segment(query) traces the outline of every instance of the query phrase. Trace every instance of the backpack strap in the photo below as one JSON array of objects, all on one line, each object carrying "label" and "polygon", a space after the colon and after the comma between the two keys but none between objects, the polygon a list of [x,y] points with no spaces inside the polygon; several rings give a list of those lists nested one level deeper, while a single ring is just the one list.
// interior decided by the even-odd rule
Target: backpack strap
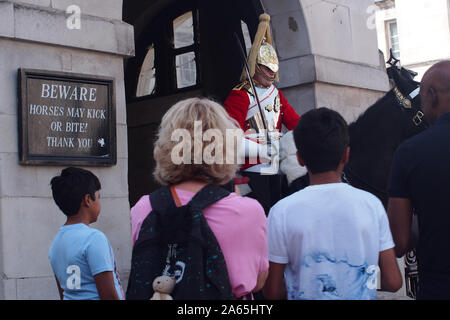
[{"label": "backpack strap", "polygon": [[171,186],[170,189],[172,196],[177,207],[181,207],[182,205],[182,204],[175,190],[174,186]]},{"label": "backpack strap", "polygon": [[[160,227],[158,230],[163,233],[159,236],[166,243],[169,239],[173,239],[174,243],[180,243],[184,241],[190,231],[185,228],[189,225],[183,222],[184,219],[191,219],[187,217],[191,215],[198,224],[199,219],[202,214],[202,210],[217,201],[229,195],[230,192],[218,186],[211,185],[207,185],[198,192],[187,205],[181,207],[177,207],[172,194],[171,190],[169,186],[164,186],[150,194],[149,198],[152,209],[152,214],[147,216],[144,220],[136,242],[134,248],[150,239],[158,237],[158,233],[152,232],[152,228],[149,228],[150,220],[158,221],[157,223]],[[180,225],[185,226],[180,229]]]},{"label": "backpack strap", "polygon": [[149,200],[153,211],[163,212],[167,210],[172,210],[176,208],[176,205],[172,196],[172,194],[169,186],[164,186],[151,193],[149,196]]},{"label": "backpack strap", "polygon": [[198,210],[202,210],[207,207],[216,202],[226,197],[231,193],[227,190],[219,186],[209,184],[201,189],[191,200],[188,205],[190,205],[193,209]]},{"label": "backpack strap", "polygon": [[[197,209],[203,209],[216,202],[228,196],[231,192],[222,187],[210,184],[204,187],[199,191],[195,195],[191,200],[189,204]],[[165,186],[153,192],[149,196],[149,200],[153,211],[158,211],[162,212],[166,210],[171,210],[177,208],[171,188],[169,186]]]},{"label": "backpack strap", "polygon": [[157,237],[157,234],[149,230],[148,226],[151,220],[160,220],[160,213],[165,212],[168,210],[172,211],[176,209],[176,206],[173,200],[170,190],[169,186],[165,186],[160,188],[149,194],[149,200],[152,208],[151,211],[154,214],[148,214],[144,220],[141,226],[138,237],[133,247],[133,251],[137,248],[143,243],[150,239]]}]

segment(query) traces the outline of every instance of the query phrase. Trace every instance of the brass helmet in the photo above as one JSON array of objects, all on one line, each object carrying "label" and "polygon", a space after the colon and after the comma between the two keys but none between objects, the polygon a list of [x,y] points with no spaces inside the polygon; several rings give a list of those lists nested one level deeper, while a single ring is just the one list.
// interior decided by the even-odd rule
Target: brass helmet
[{"label": "brass helmet", "polygon": [[[259,16],[259,23],[257,31],[255,35],[253,43],[248,56],[248,63],[251,77],[254,76],[257,64],[263,65],[267,67],[271,70],[276,73],[275,78],[276,81],[279,81],[278,72],[279,67],[279,63],[275,49],[273,48],[272,39],[270,31],[270,16],[265,13]],[[245,67],[241,75],[241,81],[245,81],[247,79],[247,75]]]},{"label": "brass helmet", "polygon": [[279,66],[278,58],[275,50],[271,45],[266,42],[263,42],[260,47],[256,61],[257,64],[260,64],[265,66],[275,73],[278,72]]}]

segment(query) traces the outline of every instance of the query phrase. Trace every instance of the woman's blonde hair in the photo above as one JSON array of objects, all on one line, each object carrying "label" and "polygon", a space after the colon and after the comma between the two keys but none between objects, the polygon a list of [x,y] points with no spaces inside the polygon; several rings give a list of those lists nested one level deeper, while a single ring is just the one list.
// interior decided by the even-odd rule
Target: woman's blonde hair
[{"label": "woman's blonde hair", "polygon": [[[173,185],[191,179],[219,185],[229,182],[234,176],[238,168],[238,161],[225,161],[231,152],[236,152],[236,148],[230,149],[225,141],[228,129],[240,130],[238,125],[227,113],[221,105],[206,98],[191,98],[177,102],[167,111],[162,120],[155,144],[153,153],[156,163],[156,167],[153,174],[156,180],[163,185]],[[210,129],[223,137],[222,144],[214,151],[215,155],[221,157],[223,161],[214,161],[209,164],[205,163],[203,156],[208,143],[203,143],[203,134]],[[174,153],[179,160],[180,151],[188,153],[183,155],[183,159],[187,159],[190,161],[174,161]],[[194,138],[200,129],[202,136]],[[201,156],[201,162],[195,160],[197,156]],[[180,143],[179,137],[184,137]]]}]

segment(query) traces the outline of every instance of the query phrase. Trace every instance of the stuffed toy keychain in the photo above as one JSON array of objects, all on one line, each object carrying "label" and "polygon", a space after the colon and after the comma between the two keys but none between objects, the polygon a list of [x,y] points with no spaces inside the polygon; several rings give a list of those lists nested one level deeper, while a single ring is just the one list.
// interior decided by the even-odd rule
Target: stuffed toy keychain
[{"label": "stuffed toy keychain", "polygon": [[170,295],[170,294],[174,288],[176,281],[174,277],[170,277],[165,275],[155,278],[153,283],[153,287],[154,293],[151,299],[149,300],[173,300],[173,299]]}]

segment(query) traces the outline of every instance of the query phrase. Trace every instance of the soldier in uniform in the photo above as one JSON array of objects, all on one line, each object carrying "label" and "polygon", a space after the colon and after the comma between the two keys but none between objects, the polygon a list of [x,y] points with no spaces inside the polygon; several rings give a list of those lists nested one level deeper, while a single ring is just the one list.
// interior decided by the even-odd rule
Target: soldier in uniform
[{"label": "soldier in uniform", "polygon": [[[226,111],[236,120],[244,131],[247,144],[257,143],[259,146],[257,159],[251,159],[248,155],[241,171],[242,175],[250,178],[249,184],[251,191],[242,189],[241,194],[251,196],[260,201],[267,213],[271,206],[281,198],[281,188],[285,178],[280,175],[276,158],[271,157],[279,151],[273,147],[278,145],[283,124],[289,131],[295,128],[300,117],[289,103],[282,93],[273,83],[278,80],[278,73],[279,65],[276,52],[272,45],[270,30],[270,16],[262,13],[256,34],[247,60],[250,72],[256,91],[254,93],[245,69],[241,76],[241,83],[232,90],[224,103]],[[269,149],[273,153],[268,157],[272,160],[267,163],[261,163],[263,150]],[[257,99],[259,100],[262,113],[258,106]],[[266,148],[268,143],[270,147]]]}]

